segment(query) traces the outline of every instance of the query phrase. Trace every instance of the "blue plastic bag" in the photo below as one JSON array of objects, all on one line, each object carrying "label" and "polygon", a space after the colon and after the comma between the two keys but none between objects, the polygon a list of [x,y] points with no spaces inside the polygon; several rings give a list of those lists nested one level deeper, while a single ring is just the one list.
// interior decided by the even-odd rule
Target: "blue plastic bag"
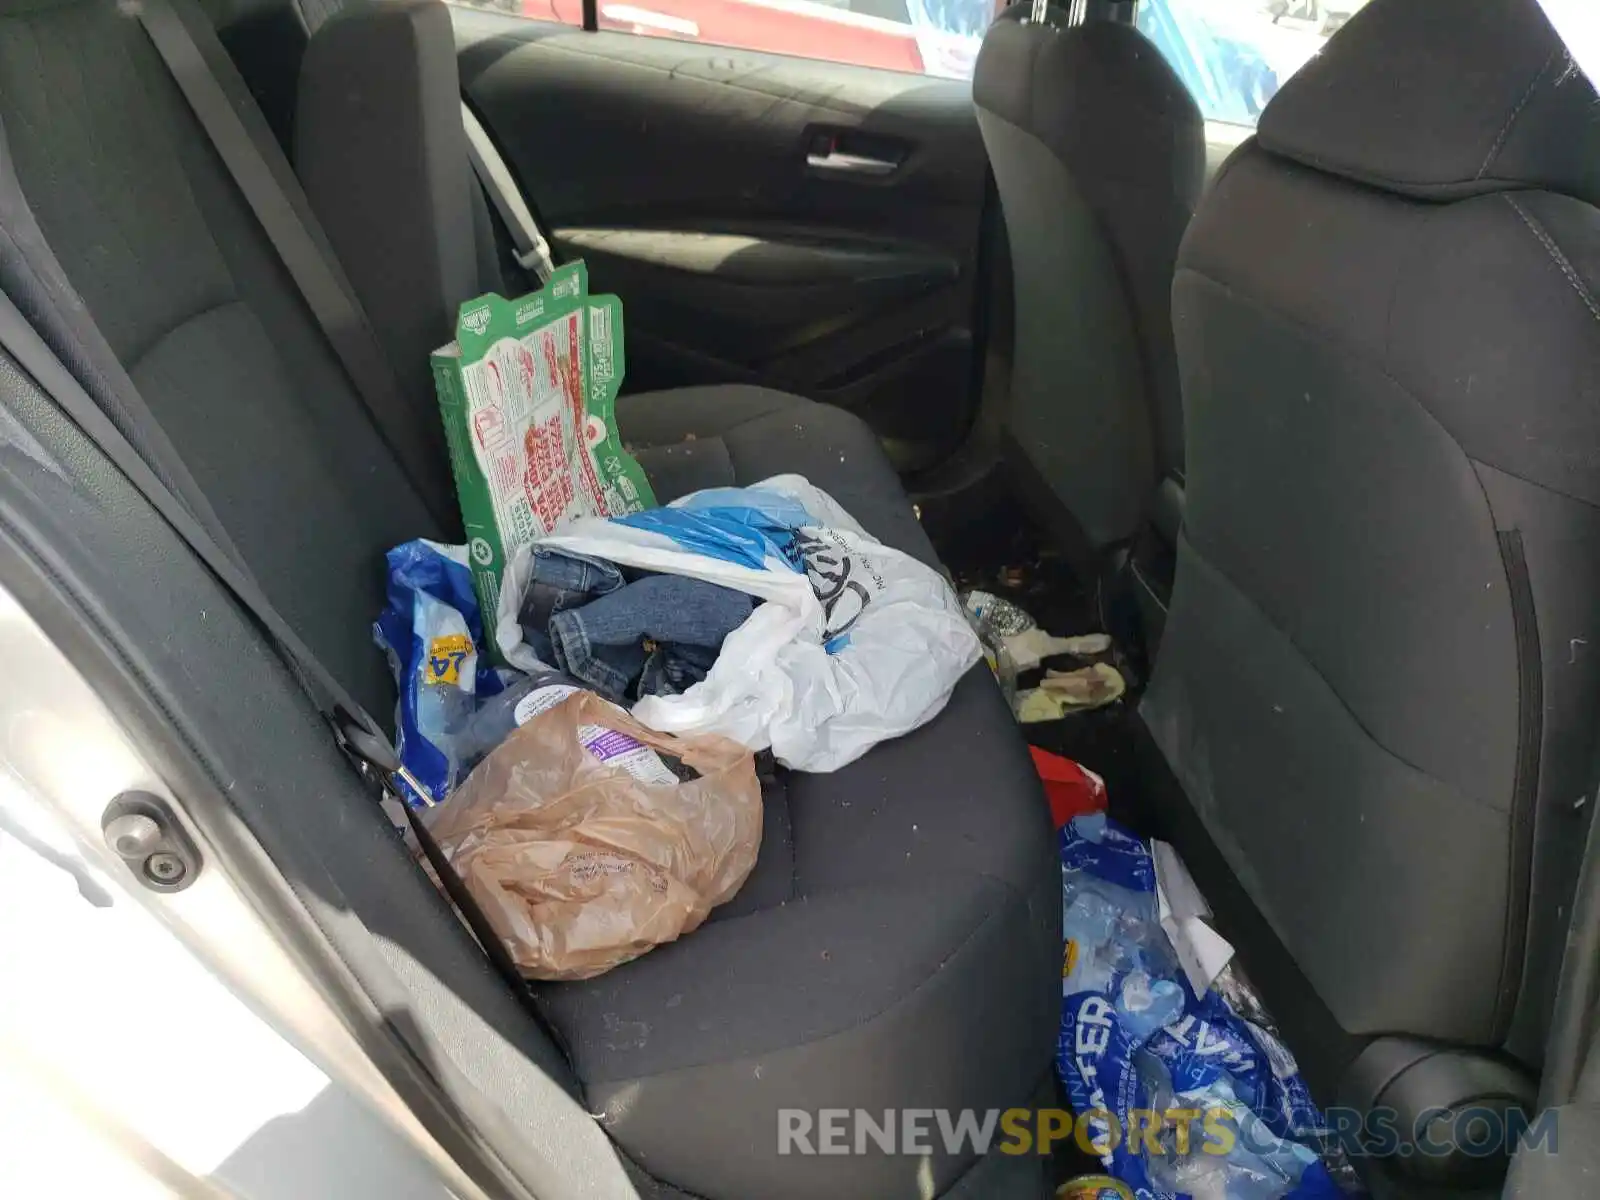
[{"label": "blue plastic bag", "polygon": [[1255,1112],[1279,1138],[1311,1138],[1324,1128],[1323,1117],[1316,1107],[1289,1051],[1268,1031],[1239,1016],[1213,989],[1189,1005],[1187,1016],[1161,1030],[1150,1040],[1149,1049],[1161,1059],[1178,1092],[1195,1091],[1215,1084],[1225,1074],[1237,1098]]},{"label": "blue plastic bag", "polygon": [[460,740],[482,701],[503,691],[506,678],[488,666],[482,653],[484,632],[472,580],[466,548],[416,540],[397,546],[387,553],[386,607],[372,628],[375,642],[386,652],[399,690],[396,720],[397,747],[403,765],[427,793],[419,796],[408,784],[401,784],[407,803],[422,808],[442,801],[482,754],[464,755]]},{"label": "blue plastic bag", "polygon": [[[1091,1115],[1086,1130],[1107,1171],[1145,1200],[1322,1200],[1343,1196],[1320,1160],[1317,1135],[1324,1125],[1289,1054],[1269,1033],[1238,1016],[1213,989],[1196,998],[1158,919],[1154,860],[1142,841],[1099,814],[1077,818],[1061,831],[1064,932],[1063,1015],[1056,1062],[1074,1110]],[[1152,1127],[1149,1114],[1198,1109],[1231,1132],[1231,1147],[1197,1120],[1182,1139],[1170,1123],[1153,1135],[1164,1151],[1155,1155],[1143,1130]]]},{"label": "blue plastic bag", "polygon": [[718,559],[759,570],[774,562],[782,562],[799,573],[806,569],[798,531],[817,522],[802,504],[781,492],[759,487],[703,489],[664,507],[610,519],[615,523],[661,533],[686,549]]}]

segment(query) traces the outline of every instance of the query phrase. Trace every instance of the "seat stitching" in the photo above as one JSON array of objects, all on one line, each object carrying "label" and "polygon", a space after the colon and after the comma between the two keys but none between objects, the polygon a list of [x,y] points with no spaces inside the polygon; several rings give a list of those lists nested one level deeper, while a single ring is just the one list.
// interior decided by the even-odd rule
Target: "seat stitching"
[{"label": "seat stitching", "polygon": [[1476,467],[1484,467],[1562,500],[1581,505],[1593,510],[1600,511],[1600,503],[1556,488],[1489,461],[1476,458],[1469,455],[1469,461]]},{"label": "seat stitching", "polygon": [[1582,299],[1596,321],[1600,321],[1600,306],[1569,260],[1556,244],[1547,231],[1513,196],[1506,194],[1504,198],[1542,245],[1576,292]]},{"label": "seat stitching", "polygon": [[1552,51],[1531,82],[1504,124],[1474,178],[1482,179],[1490,166],[1501,151],[1515,123],[1556,60],[1557,55],[1560,51],[1559,47]]}]

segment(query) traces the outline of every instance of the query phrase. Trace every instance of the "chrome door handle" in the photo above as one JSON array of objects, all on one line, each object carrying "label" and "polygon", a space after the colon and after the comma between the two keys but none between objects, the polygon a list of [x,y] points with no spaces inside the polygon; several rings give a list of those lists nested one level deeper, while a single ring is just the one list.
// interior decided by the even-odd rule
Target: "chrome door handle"
[{"label": "chrome door handle", "polygon": [[831,173],[879,177],[889,175],[899,168],[898,162],[865,155],[844,153],[834,149],[825,154],[813,153],[808,154],[806,161],[810,168]]}]

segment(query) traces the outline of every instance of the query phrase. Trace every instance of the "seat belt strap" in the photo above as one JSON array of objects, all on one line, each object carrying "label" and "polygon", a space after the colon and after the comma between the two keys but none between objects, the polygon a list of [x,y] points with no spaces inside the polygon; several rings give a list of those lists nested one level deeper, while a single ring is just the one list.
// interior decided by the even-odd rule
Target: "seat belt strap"
[{"label": "seat belt strap", "polygon": [[39,385],[131,483],[256,620],[281,651],[320,710],[347,726],[363,747],[376,740],[371,753],[380,757],[387,738],[381,726],[344,690],[273,607],[237,556],[224,549],[155,473],[148,463],[59,360],[10,298],[0,292],[0,345]]},{"label": "seat belt strap", "polygon": [[512,241],[516,260],[523,269],[533,273],[541,285],[548,282],[555,270],[550,249],[508,166],[485,129],[464,100],[461,109],[472,166],[481,184],[500,216]]},{"label": "seat belt strap", "polygon": [[265,131],[254,133],[233,103],[218,73],[232,69],[219,42],[209,57],[198,39],[215,40],[207,25],[197,37],[191,24],[204,18],[183,18],[170,0],[144,0],[137,10],[140,22],[214,148],[251,209],[317,323],[333,349],[376,430],[425,499],[433,516],[445,530],[456,526],[456,505],[443,464],[421,438],[406,435],[416,427],[387,357],[315,221],[315,217],[276,141]]},{"label": "seat belt strap", "polygon": [[398,801],[424,854],[452,903],[460,912],[498,973],[531,1011],[549,1037],[566,1053],[566,1044],[535,1004],[527,983],[481,909],[450,864],[418,813],[405,802],[397,783],[403,781],[420,797],[428,794],[408,772],[383,728],[339,683],[281,615],[240,562],[215,539],[153,471],[149,464],[64,366],[7,295],[0,293],[0,347],[47,392],[59,407],[131,483],[244,608],[272,642],[296,679],[330,726],[336,743],[370,784],[381,789],[382,799]]}]

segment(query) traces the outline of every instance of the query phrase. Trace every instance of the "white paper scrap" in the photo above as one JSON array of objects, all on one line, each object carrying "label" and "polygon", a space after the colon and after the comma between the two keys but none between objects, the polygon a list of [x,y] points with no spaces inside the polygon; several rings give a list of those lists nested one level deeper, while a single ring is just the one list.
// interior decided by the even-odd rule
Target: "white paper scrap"
[{"label": "white paper scrap", "polygon": [[1233,946],[1207,923],[1212,912],[1173,846],[1155,839],[1150,845],[1156,877],[1159,920],[1196,995],[1203,995],[1232,958]]}]

